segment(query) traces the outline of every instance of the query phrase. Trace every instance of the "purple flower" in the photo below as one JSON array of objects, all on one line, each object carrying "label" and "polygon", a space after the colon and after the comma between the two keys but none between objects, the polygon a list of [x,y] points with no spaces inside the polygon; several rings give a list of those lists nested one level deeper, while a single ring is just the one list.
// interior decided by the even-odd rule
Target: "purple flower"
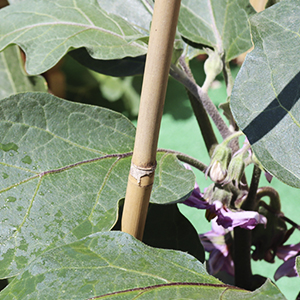
[{"label": "purple flower", "polygon": [[231,210],[226,210],[222,207],[217,214],[218,218],[217,219],[217,223],[227,229],[231,230],[235,227],[239,226],[242,228],[250,230],[254,229],[257,224],[266,224],[267,222],[267,218],[254,211],[244,211],[240,210],[235,212],[229,211]]},{"label": "purple flower", "polygon": [[232,240],[231,232],[225,229],[221,226],[217,224],[216,218],[212,220],[212,230],[204,234],[199,235],[201,241],[204,248],[207,252],[210,252],[210,256],[208,262],[208,271],[212,276],[220,271],[224,271],[233,276],[234,274],[234,265],[230,251]]},{"label": "purple flower", "polygon": [[274,275],[274,279],[277,281],[280,278],[284,276],[291,277],[299,276],[296,269],[296,257],[299,255],[300,251],[300,243],[296,244],[288,245],[278,247],[276,254],[280,259],[284,260],[284,262],[276,271]]},{"label": "purple flower", "polygon": [[[245,211],[239,210],[234,212],[224,207],[221,201],[222,199],[214,201],[212,204],[208,203],[203,197],[203,195],[200,191],[199,187],[197,183],[195,183],[194,189],[190,197],[183,202],[186,205],[200,209],[205,209],[209,211],[213,217],[217,215],[217,224],[222,226],[227,229],[231,230],[235,227],[239,226],[243,228],[251,230],[258,224],[266,224],[267,221],[265,217],[256,212],[252,211]],[[186,166],[187,170],[191,167]]]}]

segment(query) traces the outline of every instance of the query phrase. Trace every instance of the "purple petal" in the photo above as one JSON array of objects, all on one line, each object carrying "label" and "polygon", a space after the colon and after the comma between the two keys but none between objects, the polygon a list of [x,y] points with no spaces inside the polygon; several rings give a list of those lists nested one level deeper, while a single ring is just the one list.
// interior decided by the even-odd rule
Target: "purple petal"
[{"label": "purple petal", "polygon": [[230,230],[224,230],[226,229],[222,226],[217,224],[217,221],[218,217],[215,217],[211,222],[212,228],[212,232],[213,230],[216,234],[220,235],[224,235]]},{"label": "purple petal", "polygon": [[296,256],[290,258],[281,265],[276,271],[274,275],[274,278],[276,281],[280,278],[284,276],[290,277],[294,277],[299,276],[296,270],[296,264],[295,266]]},{"label": "purple petal", "polygon": [[195,207],[199,209],[207,209],[209,205],[209,203],[204,200],[200,192],[199,193],[197,189],[194,189],[192,193],[189,198],[184,201],[183,204],[187,205],[191,207]]},{"label": "purple petal", "polygon": [[220,271],[224,271],[228,273],[229,275],[234,276],[234,263],[229,253],[224,254],[220,251],[216,249],[210,253],[210,256],[208,262],[208,266],[209,272],[212,276]]},{"label": "purple petal", "polygon": [[300,243],[296,244],[288,245],[278,247],[276,254],[279,258],[285,261],[286,261],[290,258],[297,255],[300,251]]},{"label": "purple petal", "polygon": [[209,272],[212,276],[213,275],[219,272],[224,264],[226,259],[226,258],[222,252],[216,249],[210,253],[209,261],[208,259]]},{"label": "purple petal", "polygon": [[266,171],[264,174],[265,174],[265,177],[270,184],[271,182],[273,177],[270,173]]},{"label": "purple petal", "polygon": [[228,246],[225,241],[226,237],[227,230],[217,224],[217,216],[212,221],[212,230],[204,234],[199,235],[202,244],[204,248],[207,252],[210,252],[210,256],[208,261],[208,265],[209,273],[213,275],[220,271],[224,271],[233,276],[234,272],[233,261],[229,252]]},{"label": "purple petal", "polygon": [[267,220],[265,217],[256,212],[252,211],[243,211],[233,212],[229,210],[226,211],[223,207],[217,215],[218,215],[218,221],[217,219],[218,224],[230,230],[233,230],[233,228],[239,226],[242,228],[250,230],[254,229],[257,224],[266,224]]},{"label": "purple petal", "polygon": [[206,252],[211,252],[216,249],[221,252],[225,254],[223,255],[227,255],[228,251],[227,246],[225,243],[224,236],[221,235],[221,236],[212,231],[211,231],[204,234],[200,234],[199,237],[204,248]]},{"label": "purple petal", "polygon": [[198,235],[204,248],[207,252],[211,252],[212,250],[216,249],[223,253],[226,257],[228,254],[228,248],[225,241],[225,234],[228,233],[228,230],[225,230],[224,227],[218,225],[216,221],[217,217],[216,217],[211,221],[212,225],[212,230],[206,233]]}]

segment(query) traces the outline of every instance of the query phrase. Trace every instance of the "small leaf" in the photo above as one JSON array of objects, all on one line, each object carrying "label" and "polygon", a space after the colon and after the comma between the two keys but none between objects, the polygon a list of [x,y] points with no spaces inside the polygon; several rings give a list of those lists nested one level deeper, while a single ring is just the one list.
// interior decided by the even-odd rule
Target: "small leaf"
[{"label": "small leaf", "polygon": [[300,256],[296,257],[296,269],[299,276],[300,278]]},{"label": "small leaf", "polygon": [[[1,276],[14,275],[21,271],[28,262],[41,253],[55,246],[75,241],[94,232],[111,230],[117,219],[118,203],[125,196],[135,133],[135,129],[131,122],[120,114],[101,108],[69,102],[45,93],[28,93],[15,95],[0,101],[0,132],[1,142],[0,147],[0,213],[1,222],[0,251],[0,262]],[[195,180],[193,173],[185,169],[172,154],[162,152],[157,154],[157,166],[151,199],[153,203],[166,203],[182,201],[188,197],[193,188]]]},{"label": "small leaf", "polygon": [[229,61],[248,50],[252,45],[251,41],[249,24],[248,20],[249,16],[255,13],[248,1],[240,0],[228,0],[224,1],[214,0],[183,0],[180,12],[178,24],[179,32],[187,39],[195,43],[202,44],[217,49],[218,53],[225,53],[225,61]]},{"label": "small leaf", "polygon": [[26,69],[29,74],[40,74],[52,67],[71,49],[86,47],[88,52],[93,58],[100,59],[119,59],[128,56],[139,56],[145,54],[148,46],[137,38],[144,36],[125,20],[118,16],[106,13],[99,5],[96,0],[28,0],[8,6],[0,10],[0,17],[2,21],[0,25],[0,50],[11,44],[18,44],[26,54],[27,58],[26,63]]},{"label": "small leaf", "polygon": [[236,79],[231,99],[231,108],[237,124],[246,135],[258,159],[267,171],[289,185],[300,188],[300,149],[299,145],[300,127],[300,64],[299,60],[300,38],[298,33],[300,24],[300,1],[288,0],[275,5],[259,14],[255,15],[251,20],[253,40],[255,48],[247,57]]},{"label": "small leaf", "polygon": [[0,53],[0,83],[1,81],[0,90],[0,100],[14,94],[22,92],[36,91],[47,92],[47,85],[44,79],[40,76],[26,76],[23,66],[23,62],[21,58],[20,51],[17,46],[11,46]]}]

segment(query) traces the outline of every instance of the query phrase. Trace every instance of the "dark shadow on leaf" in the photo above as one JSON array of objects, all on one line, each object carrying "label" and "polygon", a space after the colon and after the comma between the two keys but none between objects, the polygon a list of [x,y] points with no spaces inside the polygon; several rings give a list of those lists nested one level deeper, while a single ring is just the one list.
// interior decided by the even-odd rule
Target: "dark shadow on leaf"
[{"label": "dark shadow on leaf", "polygon": [[0,291],[4,289],[8,284],[8,280],[7,279],[3,279],[1,280],[0,281]]},{"label": "dark shadow on leaf", "polygon": [[139,56],[135,57],[126,57],[122,59],[106,60],[95,59],[91,57],[86,48],[79,48],[68,53],[71,57],[78,61],[82,65],[96,72],[106,75],[118,77],[131,76],[143,74],[144,70],[146,55]]},{"label": "dark shadow on leaf", "polygon": [[280,121],[284,118],[295,104],[296,104],[300,97],[300,71],[285,87],[275,99],[255,118],[249,123],[243,131],[252,145],[260,140],[274,128],[275,128]]},{"label": "dark shadow on leaf", "polygon": [[[151,204],[150,202],[144,234],[143,242],[148,245],[153,247],[160,248],[178,250],[189,253],[202,262],[204,262],[205,256],[203,247],[196,231],[189,221],[181,214],[176,204],[165,205]],[[120,205],[118,221],[112,230],[121,230],[121,220],[123,207]]]}]

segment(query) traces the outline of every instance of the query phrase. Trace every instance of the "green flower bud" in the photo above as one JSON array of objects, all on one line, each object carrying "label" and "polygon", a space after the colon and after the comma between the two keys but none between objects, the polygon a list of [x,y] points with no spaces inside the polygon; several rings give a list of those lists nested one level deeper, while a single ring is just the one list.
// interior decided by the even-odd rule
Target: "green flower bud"
[{"label": "green flower bud", "polygon": [[223,63],[221,59],[219,53],[218,55],[217,51],[214,51],[209,48],[204,48],[205,52],[208,54],[208,58],[206,60],[204,64],[204,69],[206,76],[211,76],[214,78],[221,72],[222,72],[223,67]]},{"label": "green flower bud", "polygon": [[213,182],[219,183],[223,182],[226,177],[227,173],[227,169],[231,156],[231,149],[225,145],[224,144],[220,144],[218,145],[217,145],[213,153],[211,160],[211,162],[206,172],[207,174],[209,171],[209,175]]},{"label": "green flower bud", "polygon": [[235,185],[238,186],[244,173],[245,167],[244,157],[244,153],[240,153],[232,158],[229,164],[228,168],[226,181],[228,181],[228,182],[233,180],[235,181]]}]

